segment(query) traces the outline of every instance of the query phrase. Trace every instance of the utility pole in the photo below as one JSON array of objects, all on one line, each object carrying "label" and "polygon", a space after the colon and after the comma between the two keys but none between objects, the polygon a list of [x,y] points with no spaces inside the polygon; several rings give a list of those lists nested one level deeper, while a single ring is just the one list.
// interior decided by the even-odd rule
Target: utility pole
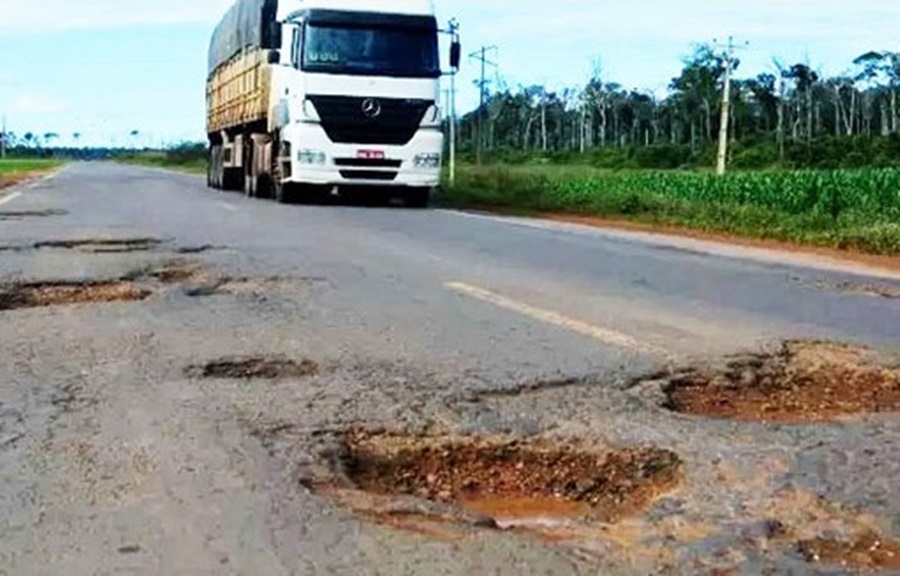
[{"label": "utility pole", "polygon": [[728,44],[726,45],[725,68],[725,73],[723,94],[720,127],[718,152],[717,161],[717,175],[721,176],[726,173],[727,155],[729,132],[731,93],[731,77],[733,70],[734,52],[736,48],[734,44],[733,37],[729,37]]},{"label": "utility pole", "polygon": [[[456,174],[456,147],[457,143],[456,130],[457,126],[456,111],[456,75],[458,71],[458,61],[451,72],[450,103],[450,143],[449,178],[451,187],[455,184]],[[459,26],[458,22],[455,18],[450,21],[449,26],[452,42],[458,46],[459,42]],[[456,57],[458,58],[459,51],[457,47]],[[453,60],[453,54],[450,59]]]},{"label": "utility pole", "polygon": [[481,49],[470,54],[469,57],[480,61],[481,68],[480,79],[478,83],[480,94],[480,103],[478,113],[477,148],[477,163],[482,165],[484,144],[484,116],[487,92],[486,91],[487,80],[486,77],[486,67],[489,65],[495,68],[498,67],[496,63],[487,59],[487,51],[495,51],[495,54],[499,49],[495,46],[482,46]]},{"label": "utility pole", "polygon": [[7,151],[7,139],[8,141],[6,116],[3,114],[2,123],[2,128],[0,128],[0,160],[5,159]]},{"label": "utility pole", "polygon": [[459,24],[455,17],[449,21],[447,29],[441,31],[442,33],[449,34],[451,38],[451,43],[450,66],[452,70],[450,73],[449,108],[449,180],[451,186],[455,184],[456,168],[456,154],[457,140],[456,133],[457,129],[456,108],[456,75],[459,69],[461,56],[460,50]]}]

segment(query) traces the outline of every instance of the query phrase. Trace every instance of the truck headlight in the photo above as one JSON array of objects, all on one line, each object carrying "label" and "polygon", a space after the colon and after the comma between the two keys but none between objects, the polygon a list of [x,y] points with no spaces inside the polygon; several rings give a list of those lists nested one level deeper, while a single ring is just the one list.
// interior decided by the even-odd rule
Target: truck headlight
[{"label": "truck headlight", "polygon": [[441,155],[436,153],[430,154],[420,154],[414,157],[414,164],[416,168],[429,168],[434,169],[440,167],[441,159]]},{"label": "truck headlight", "polygon": [[325,152],[317,150],[305,149],[300,149],[298,153],[297,159],[299,163],[310,165],[323,165],[326,163],[327,159]]}]

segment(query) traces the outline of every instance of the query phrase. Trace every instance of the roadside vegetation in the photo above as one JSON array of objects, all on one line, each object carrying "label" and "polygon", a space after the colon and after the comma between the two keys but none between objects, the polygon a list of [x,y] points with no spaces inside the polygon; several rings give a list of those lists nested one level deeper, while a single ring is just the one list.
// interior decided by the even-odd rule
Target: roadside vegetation
[{"label": "roadside vegetation", "polygon": [[716,158],[727,55],[711,45],[697,45],[664,94],[621,86],[596,63],[581,86],[506,85],[501,78],[484,87],[484,105],[459,119],[458,153],[463,163],[441,202],[458,207],[475,207],[521,213],[596,217],[890,255],[900,255],[900,53],[872,51],[857,57],[840,76],[826,77],[807,63],[774,62],[767,70],[745,73],[736,59],[732,61],[733,74],[729,129],[728,174],[721,179],[712,173]]},{"label": "roadside vegetation", "polygon": [[62,164],[62,161],[43,159],[12,158],[0,160],[0,189],[6,188],[55,168]]},{"label": "roadside vegetation", "polygon": [[152,167],[166,168],[194,174],[205,174],[207,169],[206,146],[202,143],[186,143],[175,146],[163,151],[128,152],[116,156],[116,160],[123,163]]},{"label": "roadside vegetation", "polygon": [[25,174],[31,172],[36,172],[49,170],[58,166],[62,163],[56,160],[40,159],[5,159],[0,161],[0,174],[5,176],[19,174]]},{"label": "roadside vegetation", "polygon": [[723,178],[704,172],[612,171],[587,167],[557,166],[468,166],[460,167],[455,186],[449,188],[441,200],[447,205],[536,215],[547,214],[589,216],[687,228],[694,230],[852,250],[874,254],[900,255],[900,169],[877,169],[818,171],[735,172]]}]

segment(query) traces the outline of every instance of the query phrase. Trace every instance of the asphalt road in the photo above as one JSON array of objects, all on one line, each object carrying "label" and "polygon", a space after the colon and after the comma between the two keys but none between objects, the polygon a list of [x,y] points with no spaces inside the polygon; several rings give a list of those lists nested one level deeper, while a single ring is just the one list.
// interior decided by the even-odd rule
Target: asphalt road
[{"label": "asphalt road", "polygon": [[[202,266],[210,273],[237,279],[238,290],[194,298],[181,284],[152,284],[153,295],[145,301],[0,311],[0,574],[484,574],[709,573],[718,568],[735,568],[741,573],[815,572],[795,551],[760,545],[752,532],[776,503],[785,514],[809,512],[809,502],[783,494],[812,494],[869,513],[887,533],[900,538],[900,422],[891,415],[812,427],[766,426],[678,417],[624,386],[643,374],[775,344],[785,338],[826,339],[865,344],[892,354],[900,342],[900,301],[850,289],[874,284],[898,289],[900,275],[799,256],[725,247],[708,243],[444,211],[342,206],[288,206],[207,190],[196,177],[107,164],[81,164],[0,199],[0,282],[116,279],[176,257]],[[651,444],[674,450],[684,459],[691,479],[675,500],[678,526],[716,525],[701,538],[669,539],[664,555],[645,553],[633,533],[597,553],[524,535],[478,530],[452,541],[374,524],[304,487],[297,479],[320,464],[322,444],[349,426],[432,429],[471,434],[565,434],[614,444]],[[282,355],[316,362],[322,371],[311,378],[273,382],[191,379],[184,368],[230,355]],[[34,245],[42,241],[147,237],[161,241],[148,250],[111,253]],[[580,386],[553,385],[565,379],[579,379]],[[729,487],[716,482],[728,468]]]}]

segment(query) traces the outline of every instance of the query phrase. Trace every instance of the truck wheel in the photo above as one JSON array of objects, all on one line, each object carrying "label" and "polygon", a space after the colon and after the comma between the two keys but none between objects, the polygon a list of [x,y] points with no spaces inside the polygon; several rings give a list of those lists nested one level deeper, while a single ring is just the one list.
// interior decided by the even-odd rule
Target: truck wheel
[{"label": "truck wheel", "polygon": [[210,146],[207,152],[206,182],[208,188],[213,188],[213,151],[214,147]]},{"label": "truck wheel", "polygon": [[221,147],[218,145],[213,145],[210,149],[208,170],[210,186],[214,189],[219,189],[221,186]]},{"label": "truck wheel", "polygon": [[276,133],[273,142],[270,173],[271,183],[271,195],[278,203],[285,204],[290,202],[291,189],[289,184],[283,182],[283,174],[280,159],[282,155],[282,143]]},{"label": "truck wheel", "polygon": [[255,198],[257,195],[257,181],[256,177],[252,175],[245,175],[244,184],[243,190],[246,197],[251,198]]},{"label": "truck wheel", "polygon": [[244,186],[243,170],[238,168],[225,168],[222,170],[223,176],[223,180],[222,189],[228,191],[234,191],[243,190]]},{"label": "truck wheel", "polygon": [[274,166],[278,163],[275,159],[270,177],[270,188],[271,196],[279,203],[287,203],[288,200],[286,192],[287,192],[285,183],[282,180],[280,169]]},{"label": "truck wheel", "polygon": [[244,147],[244,172],[243,191],[246,197],[253,198],[257,196],[257,191],[258,185],[254,163],[255,162],[254,145],[252,140],[248,139],[248,143]]},{"label": "truck wheel", "polygon": [[405,205],[410,208],[423,209],[429,206],[431,198],[431,189],[426,187],[424,188],[413,188],[407,191],[405,197]]}]

